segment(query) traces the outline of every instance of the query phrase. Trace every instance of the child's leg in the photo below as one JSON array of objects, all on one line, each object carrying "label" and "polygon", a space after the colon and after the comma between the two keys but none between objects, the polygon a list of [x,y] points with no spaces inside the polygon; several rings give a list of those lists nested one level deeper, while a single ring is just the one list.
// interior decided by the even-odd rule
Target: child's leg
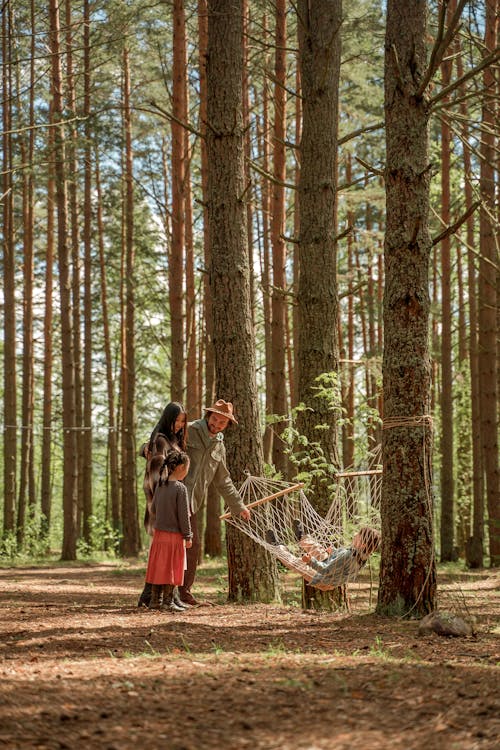
[{"label": "child's leg", "polygon": [[138,601],[138,607],[144,606],[147,607],[149,606],[151,597],[151,592],[152,584],[145,582],[143,590]]},{"label": "child's leg", "polygon": [[163,597],[162,610],[168,610],[174,612],[180,611],[184,611],[185,608],[178,606],[175,602],[173,597],[174,587],[171,583],[163,586]]},{"label": "child's leg", "polygon": [[160,598],[162,590],[162,586],[153,584],[151,588],[151,597],[149,607],[151,609],[160,609]]}]

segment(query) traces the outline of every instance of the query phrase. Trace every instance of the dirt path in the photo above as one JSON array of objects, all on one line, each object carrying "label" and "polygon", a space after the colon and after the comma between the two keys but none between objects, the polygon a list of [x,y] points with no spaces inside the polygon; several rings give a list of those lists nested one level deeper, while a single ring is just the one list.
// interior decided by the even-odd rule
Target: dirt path
[{"label": "dirt path", "polygon": [[255,749],[270,750],[342,750],[356,746],[366,750],[410,748],[429,750],[495,750],[500,746],[499,643],[499,572],[463,573],[451,582],[441,576],[441,589],[462,600],[477,620],[477,638],[447,639],[438,636],[418,637],[416,621],[394,621],[367,613],[365,582],[353,592],[353,615],[303,613],[297,605],[298,583],[288,576],[286,605],[225,605],[223,568],[204,565],[195,591],[207,604],[176,615],[139,610],[135,605],[142,585],[143,569],[119,564],[0,569],[0,748],[133,750],[137,747],[167,750]]}]

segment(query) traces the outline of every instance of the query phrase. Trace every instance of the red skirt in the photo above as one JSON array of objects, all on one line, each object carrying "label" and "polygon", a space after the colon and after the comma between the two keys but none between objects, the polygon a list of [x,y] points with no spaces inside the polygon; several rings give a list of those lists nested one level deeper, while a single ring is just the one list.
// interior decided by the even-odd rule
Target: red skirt
[{"label": "red skirt", "polygon": [[146,582],[157,585],[172,584],[176,586],[182,586],[184,577],[184,568],[185,552],[183,536],[179,533],[155,530],[149,553],[146,575]]}]

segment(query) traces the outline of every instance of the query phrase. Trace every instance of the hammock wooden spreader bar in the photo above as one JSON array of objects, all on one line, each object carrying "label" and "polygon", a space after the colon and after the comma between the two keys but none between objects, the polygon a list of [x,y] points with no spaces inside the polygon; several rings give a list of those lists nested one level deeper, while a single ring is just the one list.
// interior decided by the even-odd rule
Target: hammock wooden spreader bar
[{"label": "hammock wooden spreader bar", "polygon": [[[246,508],[252,508],[262,504],[270,501],[274,499],[300,489],[304,488],[304,483],[296,483],[298,484],[292,485],[265,497],[257,500],[253,502],[247,504]],[[231,517],[231,513],[229,512],[220,516],[220,520],[227,519]]]}]

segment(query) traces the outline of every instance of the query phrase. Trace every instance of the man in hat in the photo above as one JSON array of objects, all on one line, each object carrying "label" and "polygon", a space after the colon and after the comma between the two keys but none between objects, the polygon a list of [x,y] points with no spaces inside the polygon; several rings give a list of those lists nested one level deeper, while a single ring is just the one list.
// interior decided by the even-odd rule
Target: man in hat
[{"label": "man in hat", "polygon": [[234,416],[232,403],[219,399],[211,406],[206,408],[204,417],[189,424],[187,450],[190,460],[190,467],[184,482],[188,490],[192,510],[191,525],[193,534],[192,547],[186,550],[187,560],[187,569],[184,576],[184,584],[179,590],[181,601],[195,606],[197,602],[191,593],[191,587],[195,578],[200,548],[200,541],[198,533],[195,514],[205,504],[209,485],[213,484],[233,515],[239,515],[247,521],[250,516],[250,511],[244,504],[232,481],[226,465],[226,453],[223,434],[224,430],[232,424],[238,424]]}]

